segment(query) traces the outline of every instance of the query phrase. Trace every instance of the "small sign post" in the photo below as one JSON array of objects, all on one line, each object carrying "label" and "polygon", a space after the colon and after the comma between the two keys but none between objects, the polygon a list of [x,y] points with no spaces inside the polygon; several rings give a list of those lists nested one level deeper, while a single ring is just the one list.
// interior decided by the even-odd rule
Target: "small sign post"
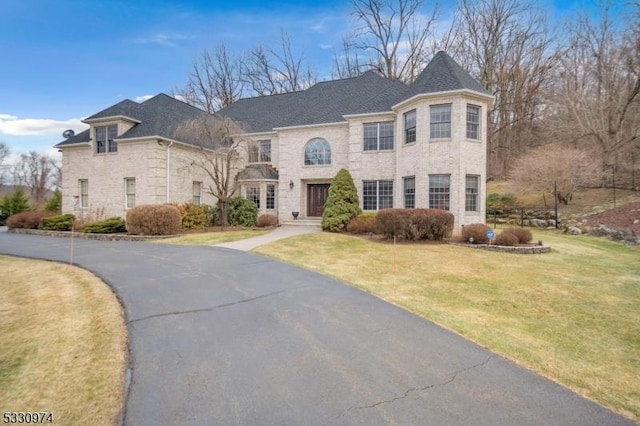
[{"label": "small sign post", "polygon": [[489,243],[490,245],[492,240],[495,236],[495,235],[494,231],[490,230],[489,229],[486,233],[486,237],[489,239]]}]

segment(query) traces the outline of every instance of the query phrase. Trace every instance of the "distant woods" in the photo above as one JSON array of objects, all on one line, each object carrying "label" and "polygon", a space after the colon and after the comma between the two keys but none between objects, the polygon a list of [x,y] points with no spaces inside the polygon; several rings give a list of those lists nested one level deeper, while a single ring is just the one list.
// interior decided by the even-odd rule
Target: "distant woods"
[{"label": "distant woods", "polygon": [[[372,69],[387,78],[411,84],[437,51],[443,49],[495,96],[493,107],[488,112],[488,178],[506,178],[520,158],[540,161],[540,150],[530,151],[544,145],[575,149],[585,154],[598,172],[598,179],[588,178],[593,185],[640,188],[640,1],[620,2],[603,1],[588,14],[580,10],[568,12],[566,20],[552,23],[539,2],[514,0],[459,0],[452,17],[445,20],[435,2],[423,0],[351,0],[350,16],[352,30],[343,36],[340,46],[334,46],[331,78],[353,77]],[[185,86],[176,92],[188,102],[212,113],[244,97],[269,95],[307,89],[320,79],[318,71],[313,69],[303,51],[293,46],[290,35],[283,32],[278,46],[259,45],[245,52],[235,52],[223,43],[202,53],[193,64]]]}]

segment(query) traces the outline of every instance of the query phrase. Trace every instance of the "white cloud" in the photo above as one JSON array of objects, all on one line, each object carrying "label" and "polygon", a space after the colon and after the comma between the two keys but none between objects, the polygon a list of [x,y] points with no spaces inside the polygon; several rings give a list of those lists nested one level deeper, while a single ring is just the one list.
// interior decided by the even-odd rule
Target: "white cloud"
[{"label": "white cloud", "polygon": [[322,43],[321,44],[320,42],[319,47],[324,50],[331,49],[333,47],[332,44]]},{"label": "white cloud", "polygon": [[195,37],[187,35],[174,33],[175,34],[167,33],[158,33],[149,36],[139,37],[130,39],[131,42],[137,44],[155,44],[163,46],[175,46],[179,41],[192,39]]},{"label": "white cloud", "polygon": [[62,132],[68,129],[72,129],[75,131],[80,131],[85,130],[88,126],[76,118],[64,121],[49,119],[40,119],[26,118],[22,119],[16,116],[5,114],[0,114],[0,134],[15,136],[61,136]]},{"label": "white cloud", "polygon": [[138,96],[134,98],[134,101],[141,103],[153,97],[155,95],[141,95],[143,96]]}]

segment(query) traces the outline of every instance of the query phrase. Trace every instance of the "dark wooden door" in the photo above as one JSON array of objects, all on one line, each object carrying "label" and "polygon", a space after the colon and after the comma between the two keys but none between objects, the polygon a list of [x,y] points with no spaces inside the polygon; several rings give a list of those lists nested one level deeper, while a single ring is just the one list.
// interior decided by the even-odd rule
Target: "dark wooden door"
[{"label": "dark wooden door", "polygon": [[328,194],[329,184],[307,184],[307,217],[321,217],[323,213],[325,203],[327,199]]}]

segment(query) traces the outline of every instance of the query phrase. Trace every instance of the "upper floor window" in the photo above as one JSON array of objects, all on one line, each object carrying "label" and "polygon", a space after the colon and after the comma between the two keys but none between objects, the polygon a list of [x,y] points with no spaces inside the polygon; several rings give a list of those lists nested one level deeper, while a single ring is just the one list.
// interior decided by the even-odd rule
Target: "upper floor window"
[{"label": "upper floor window", "polygon": [[404,143],[406,144],[411,143],[416,141],[416,127],[417,121],[416,114],[416,110],[412,110],[404,114],[404,129],[405,139]]},{"label": "upper floor window", "polygon": [[394,122],[379,122],[377,123],[366,123],[363,125],[364,141],[364,151],[389,150],[393,149]]},{"label": "upper floor window", "polygon": [[435,105],[430,107],[430,138],[451,138],[451,104],[447,104],[445,105]]},{"label": "upper floor window", "polygon": [[304,156],[304,165],[327,165],[331,164],[331,149],[329,143],[325,139],[319,138],[314,138],[307,143],[305,147]]},{"label": "upper floor window", "polygon": [[117,142],[114,140],[117,136],[117,125],[111,125],[107,126],[99,126],[95,127],[96,143],[96,153],[117,152]]},{"label": "upper floor window", "polygon": [[467,105],[467,122],[466,137],[470,139],[479,139],[480,117],[480,107],[471,105]]},{"label": "upper floor window", "polygon": [[260,140],[255,142],[251,142],[249,146],[249,163],[267,162],[265,163],[271,162],[271,140]]}]

